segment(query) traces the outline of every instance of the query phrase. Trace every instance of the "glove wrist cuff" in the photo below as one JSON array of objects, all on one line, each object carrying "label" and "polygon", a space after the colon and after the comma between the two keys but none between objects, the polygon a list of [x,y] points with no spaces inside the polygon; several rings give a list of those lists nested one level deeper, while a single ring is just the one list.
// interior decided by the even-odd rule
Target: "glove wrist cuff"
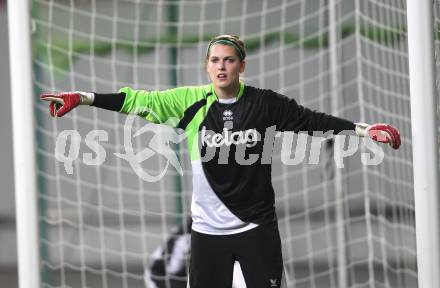
[{"label": "glove wrist cuff", "polygon": [[95,96],[94,93],[90,92],[75,91],[80,95],[80,100],[79,105],[89,105],[89,106],[93,104]]},{"label": "glove wrist cuff", "polygon": [[360,137],[364,137],[368,136],[368,128],[370,125],[366,123],[358,122],[360,123],[354,123],[355,125],[355,130],[356,134]]}]

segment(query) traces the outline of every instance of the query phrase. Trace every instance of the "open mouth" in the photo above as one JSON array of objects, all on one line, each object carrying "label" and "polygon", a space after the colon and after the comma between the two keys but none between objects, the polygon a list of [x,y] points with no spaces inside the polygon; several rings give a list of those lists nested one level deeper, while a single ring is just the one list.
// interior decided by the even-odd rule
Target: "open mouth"
[{"label": "open mouth", "polygon": [[221,73],[217,75],[217,78],[221,80],[224,80],[228,77],[226,76],[228,75]]}]

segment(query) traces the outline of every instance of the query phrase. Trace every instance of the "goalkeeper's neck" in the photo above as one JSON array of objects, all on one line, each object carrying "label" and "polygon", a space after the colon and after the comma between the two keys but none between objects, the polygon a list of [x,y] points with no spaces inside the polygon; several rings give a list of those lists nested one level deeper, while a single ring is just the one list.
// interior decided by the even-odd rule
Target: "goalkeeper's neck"
[{"label": "goalkeeper's neck", "polygon": [[214,85],[214,90],[219,100],[220,99],[231,99],[237,97],[239,93],[240,89],[240,81],[236,81],[230,85],[223,87]]}]

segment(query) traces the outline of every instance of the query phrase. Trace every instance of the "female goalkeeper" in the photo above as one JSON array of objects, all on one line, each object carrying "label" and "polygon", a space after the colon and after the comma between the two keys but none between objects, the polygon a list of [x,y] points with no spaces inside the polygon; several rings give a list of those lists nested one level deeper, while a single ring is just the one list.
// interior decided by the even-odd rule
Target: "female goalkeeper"
[{"label": "female goalkeeper", "polygon": [[262,155],[266,128],[272,127],[279,131],[307,131],[310,135],[315,131],[332,131],[337,134],[343,131],[353,131],[362,137],[370,137],[376,141],[388,143],[396,150],[401,145],[398,129],[386,124],[360,124],[308,109],[300,105],[294,100],[273,91],[250,86],[240,81],[239,77],[246,69],[246,51],[243,43],[237,36],[219,35],[210,42],[206,54],[205,67],[211,81],[208,85],[193,87],[181,87],[164,91],[154,91],[136,90],[126,87],[113,94],[78,92],[68,92],[41,95],[41,99],[50,101],[50,115],[60,117],[79,105],[89,105],[128,114],[134,113],[151,122],[169,124],[184,130],[189,144],[193,176],[191,252],[190,269],[190,288],[231,287],[234,261],[240,262],[247,287],[280,287],[284,286],[282,251],[274,204],[274,191],[271,181],[271,164],[261,158],[255,159],[255,155]]}]

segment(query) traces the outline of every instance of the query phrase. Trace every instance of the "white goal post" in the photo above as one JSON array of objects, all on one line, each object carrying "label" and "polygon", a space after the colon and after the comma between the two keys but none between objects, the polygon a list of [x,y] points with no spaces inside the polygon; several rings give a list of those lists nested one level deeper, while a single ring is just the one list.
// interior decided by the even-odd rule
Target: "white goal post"
[{"label": "white goal post", "polygon": [[440,263],[440,228],[439,161],[438,124],[439,126],[437,96],[439,92],[436,88],[435,66],[433,32],[439,28],[433,26],[433,2],[429,0],[422,1],[414,0],[408,0],[407,5],[408,17],[408,51],[411,99],[414,181],[415,209],[416,215],[418,274],[420,288],[440,287],[440,275],[439,271]]},{"label": "white goal post", "polygon": [[13,142],[14,178],[16,214],[17,247],[19,283],[20,287],[38,287],[40,282],[40,269],[38,230],[38,215],[37,211],[38,203],[36,172],[36,164],[34,109],[34,97],[32,73],[31,40],[31,6],[29,0],[9,0],[7,4],[8,14],[9,47],[10,61],[12,125]]}]

